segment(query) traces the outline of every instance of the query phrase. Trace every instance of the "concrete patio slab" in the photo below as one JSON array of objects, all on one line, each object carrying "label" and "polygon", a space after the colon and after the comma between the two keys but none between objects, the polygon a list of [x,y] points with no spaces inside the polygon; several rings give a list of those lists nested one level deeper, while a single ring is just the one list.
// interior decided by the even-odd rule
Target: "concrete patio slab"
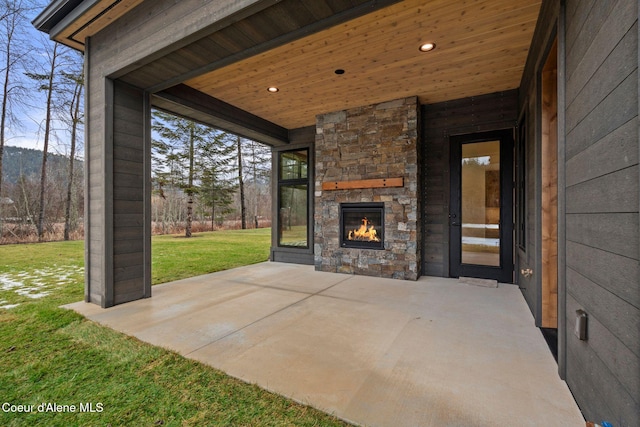
[{"label": "concrete patio slab", "polygon": [[510,285],[488,288],[464,284],[452,279],[425,277],[415,282],[316,272],[309,266],[274,263],[256,265],[155,286],[152,298],[106,309],[82,302],[66,306],[98,322],[153,344],[165,347],[224,371],[231,375],[315,407],[357,424],[372,426],[584,426],[584,421],[565,383],[558,377],[556,364],[517,287]]}]

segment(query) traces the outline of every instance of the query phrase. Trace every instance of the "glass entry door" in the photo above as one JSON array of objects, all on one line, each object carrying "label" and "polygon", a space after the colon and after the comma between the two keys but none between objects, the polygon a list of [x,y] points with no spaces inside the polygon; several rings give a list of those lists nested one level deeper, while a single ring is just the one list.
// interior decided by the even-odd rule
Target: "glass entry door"
[{"label": "glass entry door", "polygon": [[450,272],[453,277],[463,276],[496,279],[502,282],[513,282],[513,273],[512,174],[512,155],[513,145],[512,130],[459,136],[451,138],[451,207],[449,216],[450,236]]}]

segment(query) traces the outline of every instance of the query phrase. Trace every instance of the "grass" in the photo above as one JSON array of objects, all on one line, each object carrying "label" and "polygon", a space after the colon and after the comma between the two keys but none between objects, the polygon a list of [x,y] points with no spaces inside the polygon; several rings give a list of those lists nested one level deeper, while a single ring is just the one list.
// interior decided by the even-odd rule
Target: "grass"
[{"label": "grass", "polygon": [[157,236],[153,237],[152,258],[152,280],[154,284],[167,282],[183,278],[214,272],[265,261],[268,259],[271,240],[271,234],[270,229],[259,229],[255,230],[232,230],[220,232],[199,233],[188,239],[181,235],[173,235]]},{"label": "grass", "polygon": [[[0,246],[0,308],[0,320],[0,404],[34,405],[29,413],[4,412],[11,407],[0,408],[0,426],[156,426],[322,426],[345,425],[333,417],[234,379],[216,370],[168,351],[141,342],[86,320],[74,312],[59,308],[63,304],[80,300],[83,296],[83,242],[77,242]],[[153,238],[153,283],[162,282],[265,260],[268,254],[269,230],[203,233],[192,239],[166,236]]]}]

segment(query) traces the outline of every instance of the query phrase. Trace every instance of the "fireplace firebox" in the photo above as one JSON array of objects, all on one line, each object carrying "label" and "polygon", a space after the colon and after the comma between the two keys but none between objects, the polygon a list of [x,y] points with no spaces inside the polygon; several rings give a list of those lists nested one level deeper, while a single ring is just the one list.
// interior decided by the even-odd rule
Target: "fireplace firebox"
[{"label": "fireplace firebox", "polygon": [[340,206],[340,246],[346,248],[373,249],[379,250],[384,249],[384,203],[342,203]]}]

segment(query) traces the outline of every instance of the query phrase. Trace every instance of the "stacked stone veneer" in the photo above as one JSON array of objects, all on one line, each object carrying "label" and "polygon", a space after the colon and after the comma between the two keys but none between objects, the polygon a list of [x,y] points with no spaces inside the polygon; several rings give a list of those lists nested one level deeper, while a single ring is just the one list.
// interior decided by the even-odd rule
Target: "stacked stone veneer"
[{"label": "stacked stone veneer", "polygon": [[[315,171],[314,256],[316,270],[415,280],[420,276],[420,226],[418,147],[418,107],[417,98],[411,97],[369,106],[317,116],[315,150],[316,167]],[[339,241],[339,204],[347,202],[384,202],[385,210],[384,250],[341,248]],[[404,177],[404,186],[400,188],[383,188],[322,191],[322,182],[347,181]]]}]

